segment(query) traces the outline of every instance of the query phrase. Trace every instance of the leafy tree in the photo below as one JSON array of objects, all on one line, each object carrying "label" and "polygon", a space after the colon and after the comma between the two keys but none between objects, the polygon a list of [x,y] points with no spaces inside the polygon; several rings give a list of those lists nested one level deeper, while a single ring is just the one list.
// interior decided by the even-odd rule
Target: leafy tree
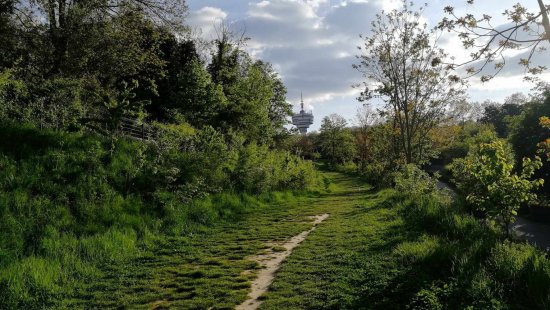
[{"label": "leafy tree", "polygon": [[285,148],[291,150],[295,154],[303,158],[311,160],[315,160],[319,159],[320,155],[318,151],[317,143],[319,136],[317,132],[306,135],[296,134],[291,136],[287,141],[290,144]]},{"label": "leafy tree", "polygon": [[357,127],[353,129],[357,151],[357,159],[360,171],[364,171],[372,158],[372,148],[373,138],[370,131],[376,125],[382,121],[378,114],[370,106],[363,106],[357,110],[356,119]]},{"label": "leafy tree", "polygon": [[180,117],[193,126],[200,128],[206,126],[211,126],[218,127],[220,120],[220,113],[227,106],[227,101],[220,85],[214,84],[211,80],[210,76],[196,58],[187,66],[187,70],[183,70],[170,80],[174,83],[170,86],[169,93],[164,95],[169,100],[164,107],[169,113],[168,118],[177,121]]},{"label": "leafy tree", "polygon": [[[102,117],[106,93],[112,98],[123,97],[126,90],[124,86],[136,80],[138,87],[133,88],[137,101],[146,101],[157,94],[157,81],[164,76],[166,63],[161,52],[160,47],[169,35],[168,21],[167,17],[177,11],[171,4],[178,2],[182,5],[180,11],[186,11],[182,1],[162,0],[131,1],[127,0],[108,1],[102,0],[81,1],[63,0],[51,1],[14,1],[13,9],[7,13],[8,19],[17,30],[17,49],[11,48],[19,60],[13,73],[15,78],[25,81],[29,88],[29,96],[23,106],[29,109],[31,114],[43,114],[43,110],[80,106],[80,118],[84,120],[95,119]],[[48,87],[47,84],[60,86]]]},{"label": "leafy tree", "polygon": [[[546,138],[538,144],[539,149],[539,153],[545,154],[547,161],[550,161],[550,138]],[[539,122],[540,126],[546,129],[550,129],[550,120],[547,116],[543,116],[539,118]]]},{"label": "leafy tree", "polygon": [[[190,73],[195,71],[195,65],[203,67],[204,65],[200,58],[195,42],[189,39],[179,40],[172,34],[168,34],[159,49],[163,60],[166,64],[165,68],[165,75],[157,83],[158,96],[151,97],[151,104],[147,107],[147,111],[153,119],[164,121],[173,118],[169,115],[168,110],[178,105],[178,100],[179,93],[185,86],[187,79],[191,78],[195,75]],[[211,78],[207,73],[209,80]]]},{"label": "leafy tree", "polygon": [[322,152],[322,156],[330,161],[331,164],[337,164],[352,160],[356,152],[355,148],[354,139],[350,131],[346,128],[347,122],[343,117],[337,114],[332,114],[324,118],[321,125],[319,139],[319,144]]},{"label": "leafy tree", "polygon": [[274,140],[286,136],[284,127],[291,112],[290,106],[286,101],[286,89],[271,65],[262,61],[253,61],[249,55],[242,50],[241,46],[247,40],[243,36],[239,37],[223,28],[219,38],[214,41],[215,49],[212,55],[212,60],[207,69],[215,83],[221,86],[228,102],[224,109],[220,113],[219,127],[226,132],[232,131],[240,133],[249,141],[256,141],[262,144],[272,144]]},{"label": "leafy tree", "polygon": [[17,59],[17,51],[18,47],[17,30],[10,16],[13,12],[14,6],[14,1],[9,1],[4,0],[0,2],[0,34],[2,34],[0,37],[0,55],[3,55],[0,59],[0,71],[4,68],[11,68],[14,64]]},{"label": "leafy tree", "polygon": [[[75,52],[85,52],[89,56],[97,52],[99,56],[104,56],[103,51],[109,51],[114,45],[105,45],[106,42],[102,42],[102,37],[115,39],[128,38],[143,30],[142,26],[147,26],[146,20],[156,26],[174,25],[170,22],[183,17],[187,9],[183,1],[175,0],[142,0],[138,1],[126,0],[116,0],[112,1],[102,0],[77,1],[73,0],[35,0],[33,1],[16,1],[15,9],[12,14],[19,24],[29,35],[36,34],[43,35],[51,48],[47,59],[49,66],[49,75],[73,70],[73,65],[82,64],[75,60],[83,60],[83,55]],[[122,41],[117,45],[128,49],[128,56],[133,48],[146,46],[135,41],[133,46]],[[120,36],[113,38],[113,24],[125,28],[114,34],[126,34],[126,36]],[[122,60],[118,67],[124,65],[139,66],[139,62],[134,64]],[[139,24],[134,22],[136,17],[142,20]],[[89,49],[102,46],[103,50],[99,48]],[[179,24],[184,20],[180,19]]]},{"label": "leafy tree", "polygon": [[458,126],[440,127],[432,132],[436,146],[438,147],[439,154],[437,162],[443,165],[449,164],[455,159],[465,157],[471,149],[475,148],[482,143],[489,143],[499,138],[498,137],[492,126],[477,122],[467,122],[463,126],[457,127]]},{"label": "leafy tree", "polygon": [[270,124],[270,130],[267,134],[273,137],[275,143],[279,144],[291,134],[285,127],[285,125],[289,124],[289,118],[292,114],[292,106],[286,99],[287,89],[278,75],[270,63],[267,63],[259,60],[256,64],[260,67],[265,75],[271,83],[272,95],[268,104],[268,117]]},{"label": "leafy tree", "polygon": [[[519,120],[514,125],[511,130],[510,138],[509,139],[512,144],[518,160],[524,157],[531,157],[536,155],[539,151],[539,143],[548,137],[548,132],[546,128],[540,126],[539,122],[540,118],[545,116],[550,115],[550,97],[541,101],[537,100],[527,103],[524,108],[524,111]],[[550,176],[550,164],[548,161],[544,161],[542,168],[537,171],[535,175],[538,177],[546,179]],[[550,190],[549,186],[545,186],[541,189],[547,194]]]},{"label": "leafy tree", "polygon": [[510,129],[510,123],[513,117],[520,115],[522,113],[523,109],[522,105],[515,103],[505,103],[501,105],[495,104],[490,104],[485,106],[483,115],[480,120],[480,122],[493,125],[499,137],[507,137],[509,133]]},{"label": "leafy tree", "polygon": [[[421,22],[422,8],[414,13],[404,1],[402,8],[383,15],[377,15],[377,19],[372,24],[372,34],[366,38],[359,64],[354,66],[367,78],[364,84],[366,88],[359,99],[367,100],[374,96],[378,96],[384,100],[385,104],[384,114],[392,125],[397,134],[396,141],[399,147],[400,156],[403,156],[406,163],[423,163],[430,155],[428,133],[444,119],[446,109],[452,102],[461,100],[463,93],[460,79],[451,74],[452,69],[443,63],[448,55],[437,44],[437,33],[427,29],[427,25]],[[374,81],[375,89],[368,89]]]},{"label": "leafy tree", "polygon": [[534,160],[523,158],[521,173],[514,173],[514,159],[506,143],[500,139],[491,143],[484,143],[471,150],[465,158],[456,160],[453,164],[453,173],[459,189],[466,197],[467,202],[477,211],[481,212],[490,218],[499,222],[508,234],[509,224],[513,222],[521,205],[533,200],[536,196],[533,191],[544,183],[543,179],[530,180],[536,171],[542,166],[541,159],[537,156]]},{"label": "leafy tree", "polygon": [[477,102],[470,102],[466,100],[461,100],[455,102],[453,106],[449,109],[448,113],[448,121],[455,124],[459,124],[463,126],[468,122],[474,121],[478,121],[482,116],[485,104]]},{"label": "leafy tree", "polygon": [[539,119],[544,116],[550,115],[550,97],[543,101],[535,101],[530,103],[525,106],[525,111],[520,122],[517,125],[512,131],[510,140],[518,157],[534,156],[537,151],[537,144],[546,138],[547,134],[547,130],[539,125]]},{"label": "leafy tree", "polygon": [[247,39],[243,34],[239,35],[229,30],[228,25],[222,24],[217,28],[218,38],[213,43],[214,45],[214,49],[211,54],[211,62],[208,66],[208,71],[211,75],[214,82],[222,86],[225,92],[232,85],[236,84],[242,75],[244,64],[249,61],[248,56],[242,49],[242,46],[246,43]]},{"label": "leafy tree", "polygon": [[[528,80],[533,80],[536,75],[542,73],[547,67],[532,64],[531,60],[535,52],[547,49],[540,44],[550,40],[550,22],[548,16],[549,6],[545,5],[543,0],[537,0],[539,7],[537,11],[530,11],[521,3],[517,3],[511,8],[504,11],[502,15],[508,20],[507,24],[495,27],[491,21],[493,17],[485,13],[479,16],[469,13],[458,17],[453,6],[448,6],[443,10],[450,16],[445,18],[439,23],[438,28],[443,29],[457,33],[465,48],[472,51],[470,60],[459,64],[452,64],[452,66],[468,66],[466,70],[469,76],[481,74],[481,81],[488,81],[498,74],[506,64],[505,52],[509,50],[527,51],[527,56],[520,59],[519,64],[525,67]],[[495,72],[489,73],[485,69],[492,65]],[[474,0],[465,1],[470,5],[474,4]],[[470,8],[467,12],[475,12],[475,8]]]}]

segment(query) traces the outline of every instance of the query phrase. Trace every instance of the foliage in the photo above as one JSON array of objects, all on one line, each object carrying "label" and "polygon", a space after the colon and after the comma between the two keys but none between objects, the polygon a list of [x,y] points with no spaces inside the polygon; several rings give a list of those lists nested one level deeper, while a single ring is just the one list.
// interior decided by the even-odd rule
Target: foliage
[{"label": "foliage", "polygon": [[412,198],[420,199],[433,194],[437,194],[438,191],[435,180],[424,171],[412,164],[409,164],[402,167],[394,176],[395,188],[398,192],[403,194]]},{"label": "foliage", "polygon": [[4,119],[8,118],[13,117],[14,114],[20,113],[21,108],[19,105],[21,99],[27,95],[27,89],[26,85],[23,81],[19,80],[13,78],[12,70],[8,69],[4,69],[3,71],[0,71],[0,118]]},{"label": "foliage", "polygon": [[279,140],[287,135],[284,127],[288,122],[287,118],[291,115],[290,105],[286,101],[286,89],[280,78],[269,63],[259,60],[253,61],[251,57],[244,51],[243,46],[247,39],[230,31],[222,24],[220,31],[219,38],[214,41],[215,48],[212,52],[212,61],[207,67],[213,82],[221,86],[228,103],[220,113],[218,126],[225,132],[239,132],[248,141],[256,141],[262,144],[273,144],[275,140]]},{"label": "foliage", "polygon": [[319,145],[322,157],[328,160],[332,165],[339,164],[352,160],[354,158],[356,151],[353,137],[349,130],[346,130],[347,122],[343,117],[333,113],[332,115],[325,117],[322,122],[319,137]]},{"label": "foliage", "polygon": [[439,163],[442,165],[450,164],[454,159],[466,157],[470,149],[477,147],[480,143],[490,143],[498,138],[496,133],[491,125],[471,122],[467,122],[461,126],[452,125],[445,127],[439,127],[433,130],[432,133],[435,145],[439,155],[437,160],[431,161],[434,163]]},{"label": "foliage", "polygon": [[[539,153],[539,143],[548,137],[548,130],[542,126],[540,126],[540,118],[550,114],[550,99],[546,98],[542,100],[536,100],[527,104],[520,120],[513,128],[510,137],[510,141],[516,154],[518,165],[522,157],[533,157]],[[546,179],[550,170],[550,163],[547,161],[543,161],[543,167],[534,174],[538,178],[544,178]],[[546,193],[550,190],[549,186],[545,186],[541,189]]]},{"label": "foliage", "polygon": [[[539,8],[533,11],[529,10],[524,4],[518,3],[507,9],[502,14],[508,22],[505,27],[493,27],[491,14],[482,13],[477,16],[473,14],[457,15],[454,6],[446,6],[443,11],[450,17],[445,17],[438,23],[438,28],[454,32],[458,35],[465,49],[472,50],[470,54],[471,58],[463,63],[454,64],[450,66],[467,66],[466,71],[469,77],[481,73],[480,81],[484,82],[488,81],[498,74],[506,66],[507,51],[513,50],[525,51],[528,56],[520,59],[519,64],[524,67],[527,74],[526,79],[533,80],[547,68],[543,65],[535,64],[531,61],[534,53],[546,50],[541,44],[550,38],[550,22],[548,16],[548,7],[544,5],[543,0],[537,0]],[[466,0],[471,7],[466,11],[475,13],[474,0]]]},{"label": "foliage", "polygon": [[394,136],[391,124],[385,122],[361,128],[354,130],[355,140],[358,150],[358,168],[358,173],[371,183],[380,188],[391,186],[393,182],[393,173],[397,171],[404,163],[398,154],[399,153],[393,140]]},{"label": "foliage", "polygon": [[481,212],[491,218],[499,221],[507,231],[510,223],[514,221],[517,211],[522,204],[533,200],[537,196],[531,192],[543,184],[543,179],[530,180],[536,170],[540,168],[542,164],[539,156],[534,159],[524,158],[521,173],[514,173],[514,160],[510,153],[509,147],[502,141],[498,140],[488,144],[481,144],[478,148],[471,150],[464,159],[457,159],[453,164],[453,173],[459,189],[466,197],[467,202],[477,211]]},{"label": "foliage", "polygon": [[168,111],[169,118],[176,120],[182,119],[199,128],[207,125],[216,126],[220,121],[220,114],[222,110],[227,105],[227,101],[220,85],[217,85],[212,82],[210,76],[198,61],[194,59],[185,68],[178,72],[171,82],[172,88],[169,94],[168,101],[165,106]]},{"label": "foliage", "polygon": [[289,145],[285,147],[293,152],[293,153],[306,159],[315,160],[320,158],[319,148],[318,144],[320,138],[318,133],[316,132],[310,134],[304,135],[294,135],[287,139],[287,142]]},{"label": "foliage", "polygon": [[523,106],[517,103],[504,103],[506,104],[498,105],[494,104],[485,106],[485,110],[481,119],[480,118],[480,122],[493,125],[499,137],[503,138],[507,137],[510,133],[510,127],[511,119],[520,115],[523,110]]}]

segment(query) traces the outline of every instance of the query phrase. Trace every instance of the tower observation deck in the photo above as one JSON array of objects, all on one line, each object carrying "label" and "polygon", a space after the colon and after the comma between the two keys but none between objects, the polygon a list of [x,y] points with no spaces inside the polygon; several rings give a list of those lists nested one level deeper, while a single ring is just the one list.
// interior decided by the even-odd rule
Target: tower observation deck
[{"label": "tower observation deck", "polygon": [[299,113],[292,116],[292,123],[299,129],[300,133],[304,134],[308,132],[307,131],[311,124],[313,124],[314,118],[312,113],[310,112],[305,112],[304,107],[303,96],[301,99],[301,109]]}]

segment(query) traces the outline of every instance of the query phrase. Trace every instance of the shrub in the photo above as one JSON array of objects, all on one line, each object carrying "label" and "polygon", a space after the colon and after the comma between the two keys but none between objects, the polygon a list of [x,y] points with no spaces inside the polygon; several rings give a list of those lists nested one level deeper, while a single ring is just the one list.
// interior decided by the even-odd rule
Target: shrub
[{"label": "shrub", "polygon": [[440,303],[436,293],[432,290],[423,289],[416,294],[407,308],[417,310],[436,310],[443,309],[443,305]]},{"label": "shrub", "polygon": [[400,193],[413,198],[419,198],[434,194],[438,191],[435,180],[430,177],[427,173],[416,166],[417,165],[409,164],[404,166],[394,175],[395,189]]},{"label": "shrub", "polygon": [[509,148],[503,141],[498,140],[488,144],[482,144],[477,148],[471,150],[466,158],[456,160],[453,164],[453,173],[459,189],[464,195],[467,201],[476,211],[480,212],[501,223],[504,229],[508,234],[508,225],[515,220],[515,216],[522,203],[528,202],[537,196],[531,192],[543,184],[543,179],[530,180],[535,171],[542,166],[541,159],[536,156],[535,160],[524,158],[521,174],[514,173],[514,160],[510,153]]}]

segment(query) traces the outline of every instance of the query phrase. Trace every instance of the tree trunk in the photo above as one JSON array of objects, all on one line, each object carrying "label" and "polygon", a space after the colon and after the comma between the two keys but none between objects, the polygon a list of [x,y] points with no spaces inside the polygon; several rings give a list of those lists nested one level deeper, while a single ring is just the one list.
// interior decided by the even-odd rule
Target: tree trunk
[{"label": "tree trunk", "polygon": [[538,3],[541,11],[542,17],[542,23],[544,27],[545,31],[545,34],[544,38],[548,40],[550,43],[550,23],[546,8],[546,7],[543,2],[543,0],[538,0]]}]

